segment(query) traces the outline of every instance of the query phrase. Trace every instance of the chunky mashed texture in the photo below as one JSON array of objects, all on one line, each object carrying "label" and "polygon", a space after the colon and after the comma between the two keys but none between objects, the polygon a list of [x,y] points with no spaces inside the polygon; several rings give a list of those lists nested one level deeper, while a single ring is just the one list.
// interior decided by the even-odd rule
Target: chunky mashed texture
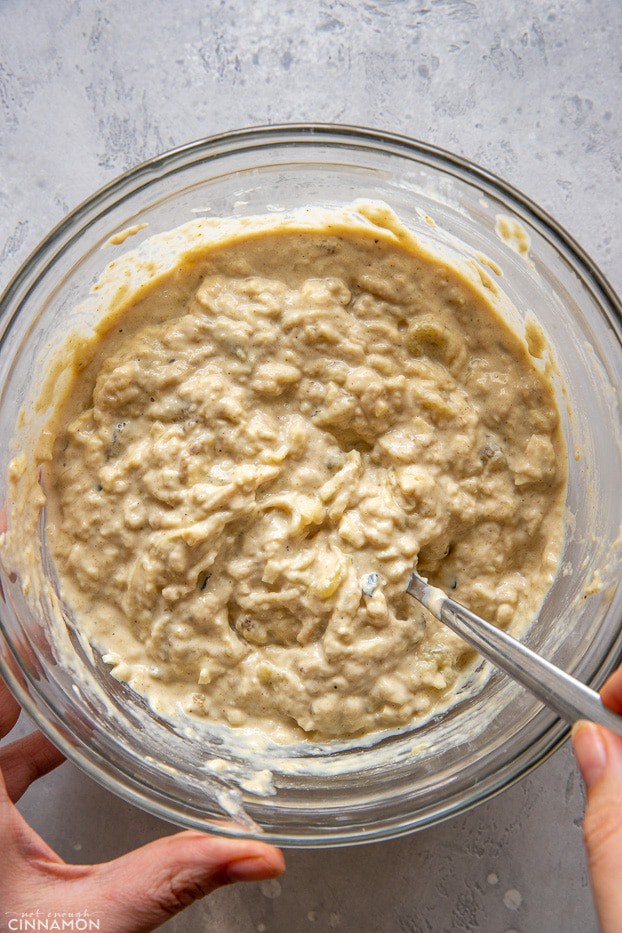
[{"label": "chunky mashed texture", "polygon": [[337,216],[331,225],[251,231],[198,253],[129,298],[80,368],[54,422],[55,452],[47,470],[47,532],[67,605],[121,679],[126,679],[162,713],[182,710],[235,726],[256,726],[275,738],[339,738],[408,724],[448,700],[473,658],[466,645],[403,593],[413,565],[460,601],[501,626],[529,622],[552,580],[559,556],[566,460],[552,388],[521,342],[496,312],[493,292],[410,239],[370,224],[347,222]]}]

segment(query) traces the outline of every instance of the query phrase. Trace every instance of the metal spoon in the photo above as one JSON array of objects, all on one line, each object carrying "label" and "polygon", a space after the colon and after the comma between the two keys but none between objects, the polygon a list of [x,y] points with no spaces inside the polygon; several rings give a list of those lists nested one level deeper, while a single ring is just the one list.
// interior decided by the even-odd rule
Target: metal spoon
[{"label": "metal spoon", "polygon": [[413,570],[405,591],[424,606],[438,619],[445,624],[474,648],[484,657],[530,691],[562,718],[571,724],[580,719],[586,719],[607,727],[622,737],[622,717],[604,706],[597,692],[583,684],[548,661],[502,630],[484,620],[447,596],[443,591],[431,585]]}]

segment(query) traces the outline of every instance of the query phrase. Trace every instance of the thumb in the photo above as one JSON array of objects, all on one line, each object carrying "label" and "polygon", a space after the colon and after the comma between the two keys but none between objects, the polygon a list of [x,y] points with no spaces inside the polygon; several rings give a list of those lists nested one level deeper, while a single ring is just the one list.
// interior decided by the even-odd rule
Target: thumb
[{"label": "thumb", "polygon": [[586,787],[587,801],[584,823],[584,836],[593,891],[600,922],[603,933],[617,933],[622,927],[622,887],[620,874],[622,870],[622,739],[607,729],[582,720],[573,727],[573,746]]},{"label": "thumb", "polygon": [[285,865],[281,851],[265,843],[215,837],[192,831],[187,831],[157,840],[118,859],[95,867],[91,874],[74,882],[81,890],[82,904],[89,904],[89,914],[99,917],[101,933],[145,933],[154,929],[187,906],[221,886],[238,881],[258,881],[276,877],[284,871]]}]

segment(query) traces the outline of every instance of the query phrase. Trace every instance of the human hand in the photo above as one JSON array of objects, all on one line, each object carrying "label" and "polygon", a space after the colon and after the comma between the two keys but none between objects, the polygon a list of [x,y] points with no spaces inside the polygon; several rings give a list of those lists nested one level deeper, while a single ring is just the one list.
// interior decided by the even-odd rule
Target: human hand
[{"label": "human hand", "polygon": [[[622,739],[606,728],[582,720],[573,727],[573,746],[586,787],[587,801],[584,823],[584,834],[592,887],[602,933],[618,933],[622,928]],[[603,702],[614,711],[622,713],[622,667],[607,682],[601,691]]]},{"label": "human hand", "polygon": [[[38,916],[87,916],[98,920],[100,933],[145,933],[154,929],[195,900],[230,882],[264,880],[280,875],[285,868],[282,852],[264,843],[215,837],[193,831],[182,832],[153,842],[110,862],[96,865],[71,865],[64,862],[23,819],[14,804],[33,781],[62,763],[64,757],[39,731],[0,747],[0,845],[2,849],[2,869],[0,873],[0,928],[11,930],[10,919],[39,912]],[[0,738],[4,738],[16,723],[21,709],[0,680]]]}]

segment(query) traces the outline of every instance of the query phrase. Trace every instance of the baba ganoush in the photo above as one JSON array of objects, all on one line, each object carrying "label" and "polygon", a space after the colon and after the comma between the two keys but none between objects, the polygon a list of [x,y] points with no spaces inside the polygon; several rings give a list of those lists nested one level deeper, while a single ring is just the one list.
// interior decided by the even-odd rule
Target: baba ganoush
[{"label": "baba ganoush", "polygon": [[403,726],[448,702],[474,659],[467,646],[404,593],[413,566],[461,602],[502,627],[528,624],[555,576],[561,547],[566,456],[554,394],[548,377],[498,312],[495,284],[427,248],[379,204],[338,211],[315,211],[226,223],[220,236],[213,221],[185,225],[178,262],[140,287],[127,289],[84,348],[48,429],[56,438],[44,475],[47,533],[65,604],[117,676],[145,695],[156,710],[167,715],[190,713],[236,727],[254,727],[279,740],[340,738]]}]

